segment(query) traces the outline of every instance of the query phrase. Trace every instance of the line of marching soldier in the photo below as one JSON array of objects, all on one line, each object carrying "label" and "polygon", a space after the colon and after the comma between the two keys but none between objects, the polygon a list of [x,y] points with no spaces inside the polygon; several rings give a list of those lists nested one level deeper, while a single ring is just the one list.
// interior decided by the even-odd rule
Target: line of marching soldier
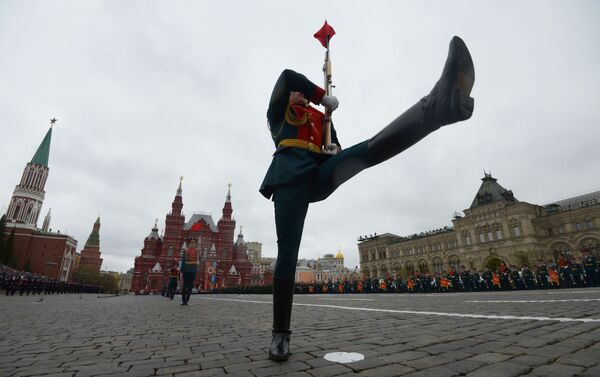
[{"label": "line of marching soldier", "polygon": [[4,265],[0,265],[0,289],[5,291],[5,295],[15,295],[17,292],[19,295],[52,294],[77,293],[100,293],[100,287],[96,286],[73,283],[66,282],[53,279],[40,275],[32,273],[16,270]]}]

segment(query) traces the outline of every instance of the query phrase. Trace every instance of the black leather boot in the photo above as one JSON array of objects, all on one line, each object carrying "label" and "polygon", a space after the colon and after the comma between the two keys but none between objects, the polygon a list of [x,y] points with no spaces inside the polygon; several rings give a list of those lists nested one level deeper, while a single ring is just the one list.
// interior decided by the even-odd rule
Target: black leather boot
[{"label": "black leather boot", "polygon": [[448,56],[441,77],[429,94],[402,114],[368,141],[368,158],[371,165],[375,165],[392,157],[408,148],[433,131],[443,126],[471,118],[475,101],[469,96],[475,80],[474,66],[469,52],[464,42],[456,36],[451,39]]},{"label": "black leather boot", "polygon": [[291,311],[293,299],[294,283],[294,279],[288,279],[274,278],[273,283],[273,322],[272,341],[269,350],[269,359],[277,361],[286,361],[289,357],[289,352]]}]

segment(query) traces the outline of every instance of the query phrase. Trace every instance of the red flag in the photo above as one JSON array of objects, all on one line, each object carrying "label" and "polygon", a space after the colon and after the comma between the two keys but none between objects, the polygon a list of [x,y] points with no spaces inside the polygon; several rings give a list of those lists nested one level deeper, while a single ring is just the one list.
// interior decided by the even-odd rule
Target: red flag
[{"label": "red flag", "polygon": [[328,41],[335,35],[335,31],[325,20],[325,22],[321,29],[314,34],[314,37],[319,40],[323,47],[327,48],[328,46]]},{"label": "red flag", "polygon": [[202,227],[200,223],[196,223],[192,225],[191,230],[194,231],[200,231]]}]

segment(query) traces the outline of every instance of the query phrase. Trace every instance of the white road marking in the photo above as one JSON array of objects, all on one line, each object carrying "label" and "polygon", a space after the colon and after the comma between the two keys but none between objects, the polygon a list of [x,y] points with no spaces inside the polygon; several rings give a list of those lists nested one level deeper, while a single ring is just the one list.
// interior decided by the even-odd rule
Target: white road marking
[{"label": "white road marking", "polygon": [[332,297],[325,297],[305,296],[301,297],[304,298],[312,298],[325,300],[344,301],[374,301],[374,299],[360,299],[352,298]]},{"label": "white road marking", "polygon": [[551,292],[546,292],[546,294],[554,295],[565,294],[579,294],[596,293],[600,293],[600,291],[598,290],[589,290],[579,291],[563,290],[559,290],[561,291]]},{"label": "white road marking", "polygon": [[600,299],[550,299],[548,300],[475,300],[463,301],[470,303],[544,303],[549,302],[547,303],[558,302],[581,302],[600,301]]},{"label": "white road marking", "polygon": [[[421,311],[401,310],[385,309],[352,307],[332,305],[316,304],[294,303],[293,306],[299,306],[318,307],[357,311],[378,312],[400,314],[411,314],[437,316],[458,317],[464,318],[487,319],[514,320],[556,321],[563,322],[583,322],[600,323],[600,319],[592,318],[579,318],[557,317],[540,317],[526,316],[504,315],[465,314],[461,313],[449,313],[441,312]],[[269,301],[232,299],[201,296],[200,299],[250,303],[271,304],[273,303]]]}]

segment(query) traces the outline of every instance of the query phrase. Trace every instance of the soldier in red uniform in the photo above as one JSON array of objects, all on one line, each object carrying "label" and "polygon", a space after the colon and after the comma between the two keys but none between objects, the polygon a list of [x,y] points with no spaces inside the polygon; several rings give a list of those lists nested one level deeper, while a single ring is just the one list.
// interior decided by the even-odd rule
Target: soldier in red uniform
[{"label": "soldier in red uniform", "polygon": [[177,285],[179,277],[179,270],[175,267],[174,267],[170,269],[170,274],[168,287],[167,292],[167,297],[172,300],[173,300],[177,289]]},{"label": "soldier in red uniform", "polygon": [[312,83],[303,75],[291,70],[284,70],[275,84],[270,100],[267,116],[270,132],[276,149],[260,190],[265,197],[274,201],[278,249],[278,254],[273,283],[273,329],[269,357],[274,360],[281,361],[287,360],[289,355],[290,327],[295,272],[302,231],[309,204],[327,198],[336,188],[364,169],[378,164],[400,153],[440,127],[470,118],[475,103],[470,96],[475,77],[473,64],[466,45],[460,38],[454,37],[450,43],[449,53],[441,77],[428,95],[423,98],[371,138],[342,151],[335,130],[332,126],[331,144],[323,145],[323,114],[310,105],[321,104],[331,113],[339,106],[337,98],[325,95],[325,90]]}]

